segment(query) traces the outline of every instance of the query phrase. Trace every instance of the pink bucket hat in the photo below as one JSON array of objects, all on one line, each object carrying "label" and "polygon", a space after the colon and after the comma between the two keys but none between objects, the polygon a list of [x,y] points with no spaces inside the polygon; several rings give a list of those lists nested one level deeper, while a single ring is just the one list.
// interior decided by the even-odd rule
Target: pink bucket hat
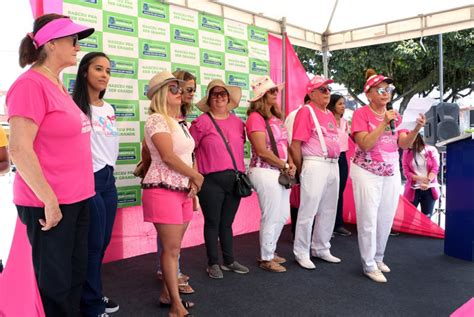
[{"label": "pink bucket hat", "polygon": [[370,76],[367,80],[364,86],[364,92],[367,93],[370,89],[371,88],[381,83],[381,82],[385,82],[389,84],[393,83],[393,79],[386,77],[382,75],[375,75],[377,74]]},{"label": "pink bucket hat", "polygon": [[55,19],[48,23],[39,30],[38,30],[34,36],[32,32],[28,34],[32,39],[34,44],[37,49],[49,41],[60,38],[77,34],[79,40],[83,39],[91,35],[95,30],[92,28],[82,25],[74,23],[69,17],[63,18]]},{"label": "pink bucket hat", "polygon": [[253,102],[263,97],[267,91],[273,88],[278,88],[279,93],[284,86],[284,83],[276,84],[273,81],[270,77],[266,75],[267,76],[260,77],[253,81],[251,85],[251,88],[253,92],[254,96],[253,98],[248,101]]},{"label": "pink bucket hat", "polygon": [[307,94],[310,94],[313,90],[318,88],[324,85],[329,84],[335,82],[331,79],[329,79],[323,76],[317,75],[316,75],[309,81],[306,87],[306,90]]}]

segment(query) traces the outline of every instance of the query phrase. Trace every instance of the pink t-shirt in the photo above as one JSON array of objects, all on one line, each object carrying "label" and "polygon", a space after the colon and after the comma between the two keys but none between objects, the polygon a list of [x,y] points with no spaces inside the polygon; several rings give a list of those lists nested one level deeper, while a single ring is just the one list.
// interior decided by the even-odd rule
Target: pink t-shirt
[{"label": "pink t-shirt", "polygon": [[[354,157],[353,162],[360,167],[374,174],[381,176],[390,176],[394,175],[395,171],[399,170],[399,165],[398,138],[400,133],[405,131],[396,131],[393,136],[389,126],[387,126],[384,132],[370,151],[363,151],[357,145]],[[375,130],[379,124],[383,121],[383,117],[380,118],[373,113],[369,106],[367,105],[356,110],[353,114],[351,132],[352,137],[354,137],[355,133],[364,131],[369,133]],[[398,115],[395,121],[395,126],[401,125],[402,117]]]},{"label": "pink t-shirt", "polygon": [[[8,92],[6,100],[9,118],[17,116],[31,119],[39,127],[33,144],[33,148],[38,158],[43,173],[46,180],[56,194],[59,204],[72,204],[88,198],[95,194],[90,139],[91,128],[89,119],[77,106],[69,95],[61,93],[56,85],[44,76],[33,70],[28,70],[17,79]],[[37,197],[22,178],[17,172],[13,186],[14,196],[14,203],[21,206],[44,207],[43,203]]]},{"label": "pink t-shirt", "polygon": [[[268,121],[274,137],[278,152],[278,157],[284,161],[287,161],[288,145],[288,137],[287,130],[283,122],[279,119],[273,116]],[[266,136],[266,145],[267,149],[273,152],[270,139],[266,127],[265,121],[262,115],[257,112],[253,112],[248,117],[246,123],[246,130],[249,137],[254,132],[264,132]],[[277,169],[277,167],[273,166],[266,162],[257,155],[253,144],[251,148],[252,154],[250,163],[250,167],[257,167]]]},{"label": "pink t-shirt", "polygon": [[[220,134],[217,131],[208,115],[204,113],[194,120],[190,129],[192,135],[196,143],[196,159],[200,173],[205,175],[210,173],[228,170],[234,170],[233,163]],[[236,162],[237,168],[240,172],[245,172],[244,157],[244,150],[245,134],[243,121],[233,114],[230,114],[228,118],[223,120],[214,119],[222,131],[229,144]]]},{"label": "pink t-shirt", "polygon": [[149,169],[143,181],[143,184],[160,184],[175,190],[186,191],[189,185],[189,178],[186,176],[169,168],[167,164],[163,162],[161,157],[151,138],[154,134],[161,133],[167,133],[171,134],[173,146],[173,151],[183,162],[189,166],[193,166],[192,155],[195,145],[194,141],[190,133],[186,122],[179,123],[175,120],[171,119],[173,126],[169,127],[167,122],[163,115],[155,113],[149,116],[145,124],[145,140],[150,152],[152,161]]},{"label": "pink t-shirt", "polygon": [[349,129],[347,120],[341,117],[340,120],[340,124],[338,127],[338,131],[340,148],[340,152],[344,152],[348,151],[348,150]]},{"label": "pink t-shirt", "polygon": [[[301,150],[302,152],[302,156],[324,156],[318,134],[309,109],[305,106],[300,109],[296,115],[293,127],[293,140],[297,140],[302,142]],[[327,148],[329,158],[337,158],[340,153],[339,139],[336,120],[332,112],[327,109],[325,113],[311,103],[309,104],[313,109],[321,127],[321,129]]]}]

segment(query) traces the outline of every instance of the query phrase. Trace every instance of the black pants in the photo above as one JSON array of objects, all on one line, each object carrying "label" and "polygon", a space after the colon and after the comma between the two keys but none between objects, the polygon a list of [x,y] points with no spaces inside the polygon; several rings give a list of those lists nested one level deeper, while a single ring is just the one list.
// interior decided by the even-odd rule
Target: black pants
[{"label": "black pants", "polygon": [[348,165],[346,157],[346,152],[341,152],[338,161],[340,182],[337,209],[336,219],[334,229],[340,228],[344,226],[343,217],[343,196],[347,181],[348,177]]},{"label": "black pants", "polygon": [[204,228],[204,235],[208,261],[208,265],[218,264],[218,239],[219,239],[225,264],[230,264],[234,262],[233,249],[233,238],[232,225],[240,203],[241,198],[234,194],[235,178],[235,171],[224,171],[205,175],[203,184],[201,190],[198,195],[205,221]]},{"label": "black pants", "polygon": [[86,274],[89,213],[89,198],[77,203],[60,206],[63,217],[57,226],[47,231],[42,231],[38,219],[44,219],[44,208],[17,206],[18,213],[21,220],[27,227],[27,233],[32,249],[32,256],[35,273],[46,317],[67,316],[79,316],[79,306],[83,284]]},{"label": "black pants", "polygon": [[431,189],[426,190],[416,189],[415,191],[415,195],[414,200],[412,203],[416,208],[420,203],[421,207],[421,211],[426,215],[429,217],[431,217],[434,207],[436,200],[434,199],[433,198],[432,194]]}]

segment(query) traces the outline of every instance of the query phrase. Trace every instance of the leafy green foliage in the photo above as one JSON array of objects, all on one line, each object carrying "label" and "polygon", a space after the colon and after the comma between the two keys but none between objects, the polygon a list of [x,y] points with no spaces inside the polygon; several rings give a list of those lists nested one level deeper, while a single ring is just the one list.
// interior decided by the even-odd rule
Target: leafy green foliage
[{"label": "leafy green foliage", "polygon": [[[372,68],[381,73],[394,79],[396,88],[394,100],[402,99],[400,111],[402,113],[411,98],[418,94],[425,96],[438,87],[438,36],[432,36],[421,39],[412,39],[404,41],[336,51],[331,52],[329,62],[330,76],[337,82],[345,85],[352,96],[361,103],[356,96],[363,92],[363,86],[365,82],[365,72],[368,68]],[[443,34],[444,66],[444,101],[453,101],[462,96],[459,92],[469,88],[468,94],[474,90],[474,30],[470,29],[451,33]],[[322,70],[322,56],[321,52],[299,47],[294,48],[307,72],[321,74]]]}]

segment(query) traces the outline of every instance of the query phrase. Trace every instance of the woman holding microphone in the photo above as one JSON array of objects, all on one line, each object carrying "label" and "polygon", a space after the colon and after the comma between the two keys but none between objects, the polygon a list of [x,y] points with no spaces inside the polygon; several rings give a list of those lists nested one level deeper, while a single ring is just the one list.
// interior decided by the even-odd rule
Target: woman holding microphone
[{"label": "woman holding microphone", "polygon": [[421,113],[416,126],[412,131],[395,131],[395,127],[401,124],[401,116],[392,109],[387,109],[387,105],[390,101],[394,88],[392,79],[375,73],[371,68],[366,74],[366,82],[363,89],[370,104],[356,110],[353,115],[352,124],[352,134],[357,146],[351,165],[350,174],[352,179],[357,219],[358,240],[364,274],[373,281],[382,283],[387,281],[383,273],[390,273],[390,268],[383,262],[386,245],[397,207],[401,181],[399,167],[399,147],[406,149],[412,144],[416,136],[425,123],[425,117]]}]

